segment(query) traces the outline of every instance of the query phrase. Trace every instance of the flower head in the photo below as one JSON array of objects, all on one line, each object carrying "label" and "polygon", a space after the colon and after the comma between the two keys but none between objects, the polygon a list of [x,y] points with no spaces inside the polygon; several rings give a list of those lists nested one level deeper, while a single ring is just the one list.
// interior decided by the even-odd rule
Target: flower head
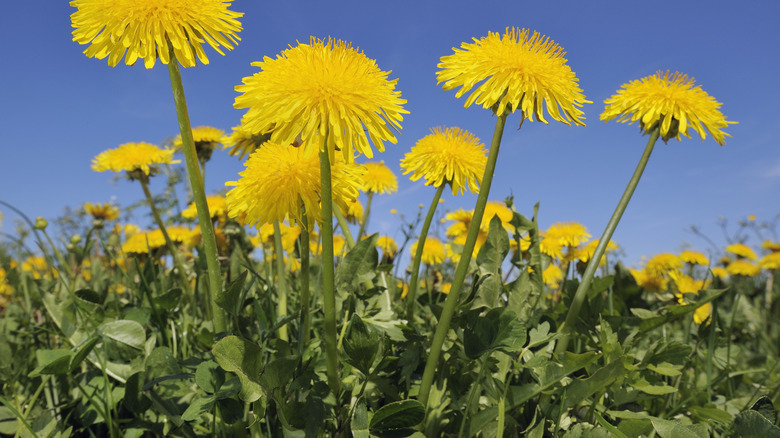
[{"label": "flower head", "polygon": [[[226,200],[224,196],[220,195],[210,195],[206,197],[209,212],[211,217],[220,219],[225,217],[227,211]],[[189,219],[197,219],[197,205],[192,201],[185,210],[182,211],[182,217]]]},{"label": "flower head", "polygon": [[84,206],[85,212],[90,215],[95,219],[98,219],[106,221],[110,221],[114,220],[118,218],[120,214],[119,208],[113,205],[108,203],[102,204],[98,203],[94,204],[90,203],[85,203]]},{"label": "flower head", "polygon": [[758,264],[761,268],[769,270],[780,270],[780,252],[773,252],[761,258],[758,262]]},{"label": "flower head", "polygon": [[398,251],[398,247],[396,242],[391,237],[387,236],[379,236],[375,245],[382,250],[384,254],[393,257]]},{"label": "flower head", "polygon": [[357,197],[354,201],[348,203],[346,212],[342,212],[345,218],[349,223],[356,224],[360,223],[363,219],[364,210],[363,206]]},{"label": "flower head", "polygon": [[[540,250],[544,253],[556,259],[566,259],[568,262],[580,257],[575,249],[582,243],[586,243],[591,236],[584,225],[574,222],[565,223],[559,222],[552,225],[543,233],[542,240],[540,244]],[[567,253],[562,252],[565,248]]]},{"label": "flower head", "polygon": [[[429,265],[441,263],[445,260],[446,253],[444,244],[439,240],[433,237],[426,237],[424,244],[421,260],[424,263]],[[413,254],[416,254],[417,246],[419,242],[415,242],[412,246],[411,250]]]},{"label": "flower head", "polygon": [[698,86],[694,86],[694,79],[676,71],[670,78],[669,71],[658,73],[623,85],[617,93],[605,101],[606,107],[599,119],[607,121],[617,118],[621,122],[639,122],[642,130],[646,132],[660,122],[660,136],[667,142],[671,137],[680,140],[681,133],[690,139],[689,128],[693,128],[704,141],[707,130],[719,145],[723,145],[728,134],[721,130],[736,122],[726,121],[725,117],[719,110],[722,105]]},{"label": "flower head", "polygon": [[225,147],[230,149],[227,153],[232,156],[239,154],[239,159],[243,159],[245,155],[250,154],[262,144],[269,140],[271,134],[265,134],[248,130],[243,124],[234,127],[232,132],[225,140]]},{"label": "flower head", "polygon": [[780,252],[780,243],[771,241],[771,240],[766,239],[762,244],[762,249],[768,250],[772,252]]},{"label": "flower head", "polygon": [[404,174],[412,173],[409,178],[414,182],[424,176],[426,180],[426,185],[437,187],[447,183],[451,185],[453,195],[462,194],[467,188],[473,193],[477,193],[487,160],[485,148],[478,138],[468,131],[455,127],[443,129],[438,127],[431,130],[430,134],[419,140],[411,150],[401,161],[401,166]]},{"label": "flower head", "polygon": [[678,271],[682,268],[682,261],[677,255],[669,253],[661,253],[652,257],[647,263],[644,269],[646,271],[652,275],[658,277],[665,276],[670,273]]},{"label": "flower head", "polygon": [[725,268],[728,274],[733,275],[752,276],[756,276],[760,274],[760,270],[761,268],[757,265],[745,259],[739,259],[733,261]]},{"label": "flower head", "polygon": [[737,243],[729,245],[725,248],[725,251],[736,255],[743,258],[756,261],[758,258],[755,252],[748,246],[742,243]]},{"label": "flower head", "polygon": [[486,109],[496,106],[495,112],[499,115],[521,109],[524,119],[537,120],[547,123],[543,113],[544,106],[552,118],[568,125],[570,121],[583,126],[584,112],[580,109],[583,103],[589,103],[579,87],[577,78],[567,63],[564,50],[553,41],[537,32],[530,33],[527,29],[507,28],[504,34],[489,32],[487,37],[479,39],[474,38],[474,43],[461,43],[461,49],[453,48],[454,54],[442,57],[438,66],[441,70],[437,74],[438,83],[444,82],[443,89],[448,90],[461,87],[456,94],[458,98],[476,86],[463,105],[467,107],[474,103]]},{"label": "flower head", "polygon": [[147,143],[141,142],[139,143],[125,143],[116,148],[107,150],[101,153],[94,158],[92,162],[92,169],[100,172],[109,170],[115,172],[127,171],[132,177],[132,174],[139,172],[147,176],[154,175],[157,170],[156,164],[172,164],[181,162],[173,159],[173,151],[168,149],[162,149],[154,145]]},{"label": "flower head", "polygon": [[[234,186],[226,195],[229,218],[236,218],[243,223],[257,227],[276,220],[281,222],[287,218],[301,220],[301,206],[305,207],[310,228],[315,221],[321,221],[320,197],[321,193],[320,162],[317,150],[313,148],[284,146],[273,142],[269,142],[262,147],[253,152],[245,164],[245,170],[239,174],[242,178],[237,181],[226,182],[226,186]],[[349,202],[356,198],[361,182],[362,167],[356,164],[347,163],[338,158],[332,163],[332,192],[334,205],[345,211]]]},{"label": "flower head", "polygon": [[388,194],[396,192],[398,187],[397,179],[394,173],[382,162],[368,162],[364,164],[366,171],[363,177],[363,185],[362,189],[367,192],[370,192],[382,194]]},{"label": "flower head", "polygon": [[[226,139],[224,131],[210,126],[199,126],[192,129],[192,136],[198,158],[202,162],[209,161],[214,150],[218,148],[224,148],[224,143],[226,143]],[[176,152],[182,150],[183,144],[180,133],[173,141],[173,147]]]},{"label": "flower head", "polygon": [[237,108],[249,108],[242,122],[250,132],[271,133],[270,141],[280,144],[292,144],[297,138],[310,147],[323,146],[323,139],[327,137],[327,147],[330,152],[340,148],[346,161],[352,161],[356,150],[370,159],[373,155],[369,140],[381,153],[385,140],[393,143],[397,141],[391,128],[400,131],[403,114],[409,114],[402,106],[406,102],[395,89],[397,80],[388,80],[389,72],[381,71],[374,61],[344,41],[329,39],[325,41],[311,37],[308,44],[299,44],[284,51],[275,58],[266,57],[252,65],[261,69],[258,73],[243,79],[243,84],[235,88],[240,94],[233,105]]},{"label": "flower head", "polygon": [[141,57],[146,68],[152,68],[159,57],[164,65],[170,62],[170,48],[183,67],[196,66],[198,60],[204,64],[210,63],[202,47],[204,42],[224,56],[220,46],[231,50],[240,39],[237,34],[242,28],[238,19],[243,13],[229,11],[230,1],[221,0],[72,0],[69,5],[78,9],[71,16],[73,31],[73,41],[90,45],[84,52],[87,57],[102,59],[108,56],[108,65],[115,67],[124,56],[126,65],[132,65]]},{"label": "flower head", "polygon": [[685,250],[680,253],[679,257],[684,263],[688,263],[694,265],[701,265],[706,266],[710,263],[706,255],[700,252],[691,250]]}]

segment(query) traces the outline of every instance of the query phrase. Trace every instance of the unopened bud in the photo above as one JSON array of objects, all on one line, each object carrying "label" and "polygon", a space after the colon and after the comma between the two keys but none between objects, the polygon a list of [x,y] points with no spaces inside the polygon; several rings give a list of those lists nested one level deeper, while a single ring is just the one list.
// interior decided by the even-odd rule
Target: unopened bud
[{"label": "unopened bud", "polygon": [[48,221],[42,217],[37,217],[34,225],[35,229],[41,230],[45,230],[48,225]]}]

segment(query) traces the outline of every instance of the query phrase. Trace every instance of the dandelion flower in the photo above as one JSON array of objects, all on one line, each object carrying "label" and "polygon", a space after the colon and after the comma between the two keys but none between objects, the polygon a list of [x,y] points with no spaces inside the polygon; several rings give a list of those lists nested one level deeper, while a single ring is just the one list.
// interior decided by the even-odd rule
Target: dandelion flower
[{"label": "dandelion flower", "polygon": [[108,57],[109,66],[116,66],[124,56],[126,65],[133,65],[139,58],[143,59],[146,68],[152,68],[158,57],[164,65],[170,62],[169,51],[171,47],[177,59],[185,68],[197,65],[197,60],[204,64],[210,63],[201,45],[205,43],[224,56],[221,46],[231,51],[240,39],[237,34],[242,28],[238,19],[244,14],[228,10],[231,2],[222,0],[75,0],[69,3],[78,10],[71,15],[74,42],[90,45],[84,52],[87,57],[102,59]]},{"label": "dandelion flower", "polygon": [[38,256],[30,256],[23,261],[21,267],[21,271],[30,273],[34,279],[40,279],[46,276],[50,273],[56,278],[58,274],[57,270],[50,266],[44,257]]},{"label": "dandelion flower", "polygon": [[780,270],[780,252],[773,252],[763,257],[759,262],[758,260],[758,264],[761,268],[769,270]]},{"label": "dandelion flower", "polygon": [[617,118],[619,122],[640,122],[640,128],[647,133],[655,124],[660,123],[660,135],[665,142],[672,138],[680,139],[681,133],[690,139],[689,128],[697,132],[703,141],[706,137],[705,129],[719,145],[723,145],[728,134],[721,130],[734,122],[728,121],[720,111],[722,105],[698,86],[694,86],[694,79],[677,72],[670,76],[669,71],[663,73],[659,70],[656,74],[623,85],[617,93],[605,101],[606,107],[599,119],[607,121]]},{"label": "dandelion flower", "polygon": [[725,249],[725,251],[736,255],[743,258],[756,261],[758,258],[755,252],[748,246],[744,244],[739,243],[728,245]]},{"label": "dandelion flower", "polygon": [[653,276],[664,276],[672,272],[679,271],[682,267],[682,261],[677,255],[669,253],[662,253],[654,256],[648,261],[644,269]]},{"label": "dandelion flower", "polygon": [[238,126],[234,127],[232,132],[225,140],[225,147],[229,149],[228,154],[232,156],[239,154],[239,159],[243,159],[245,155],[250,154],[256,149],[270,139],[270,134],[265,134],[248,130],[243,123]]},{"label": "dandelion flower", "polygon": [[745,259],[739,259],[733,261],[725,268],[729,275],[733,275],[752,276],[756,276],[760,274],[760,267],[753,263]]},{"label": "dandelion flower", "polygon": [[396,242],[391,237],[387,236],[379,236],[375,245],[382,250],[385,255],[392,257],[396,255],[398,251],[398,246]]},{"label": "dandelion flower", "polygon": [[90,203],[85,203],[84,206],[85,212],[90,215],[95,219],[107,221],[112,221],[118,218],[120,214],[119,208],[115,206],[108,203],[102,204],[98,203],[94,204]]},{"label": "dandelion flower", "polygon": [[[193,141],[199,161],[204,162],[209,161],[214,150],[218,148],[223,148],[226,141],[225,132],[217,128],[208,126],[200,126],[192,128]],[[180,133],[173,141],[173,147],[176,152],[182,150],[183,144]]]},{"label": "dandelion flower", "polygon": [[[540,250],[544,253],[556,259],[570,261],[580,257],[576,250],[579,245],[588,241],[591,236],[584,225],[574,222],[563,223],[557,222],[549,227],[542,235],[542,240],[540,244]],[[562,251],[566,248],[566,254]]]},{"label": "dandelion flower", "polygon": [[680,253],[679,257],[684,263],[688,263],[694,265],[700,265],[705,266],[709,264],[709,261],[706,255],[700,252],[691,250],[685,250]]},{"label": "dandelion flower", "polygon": [[[206,197],[209,212],[212,218],[224,218],[227,211],[226,200],[224,196],[220,195],[211,195]],[[189,204],[187,208],[182,213],[182,217],[189,219],[197,219],[197,208],[195,202]]]},{"label": "dandelion flower", "polygon": [[477,193],[486,163],[486,151],[484,146],[476,136],[469,132],[456,127],[452,127],[444,129],[438,127],[431,130],[430,134],[419,140],[411,150],[401,161],[401,166],[404,174],[412,173],[409,178],[414,182],[424,176],[426,180],[426,185],[437,187],[447,183],[451,185],[453,195],[463,194],[467,188],[473,193]]},{"label": "dandelion flower", "polygon": [[92,170],[101,172],[109,170],[115,172],[119,172],[126,171],[132,177],[139,172],[146,176],[150,176],[156,174],[158,164],[173,164],[181,162],[173,159],[173,151],[168,149],[162,149],[154,145],[142,142],[139,143],[125,143],[116,148],[107,150],[101,153],[94,158],[92,162]]},{"label": "dandelion flower", "polygon": [[[588,262],[592,258],[599,243],[601,239],[596,239],[587,243],[584,247],[578,248],[575,252],[575,257],[584,263]],[[613,241],[609,239],[605,252],[619,250],[619,246]],[[599,264],[605,263],[604,256]]]},{"label": "dandelion flower", "polygon": [[537,32],[532,33],[526,29],[507,28],[504,34],[489,32],[488,36],[480,39],[474,38],[474,43],[461,43],[461,49],[453,48],[454,54],[442,57],[437,74],[438,83],[444,82],[443,89],[448,90],[460,87],[455,96],[460,97],[476,86],[463,105],[467,107],[475,103],[486,109],[496,106],[495,111],[497,115],[522,109],[523,119],[537,120],[546,123],[543,112],[545,107],[551,117],[568,125],[572,122],[576,125],[584,126],[584,114],[581,108],[584,103],[589,103],[579,87],[577,77],[567,64],[564,50],[553,41]]},{"label": "dandelion flower", "polygon": [[355,199],[354,201],[347,204],[347,208],[346,212],[342,212],[344,216],[348,223],[355,224],[360,223],[363,219],[364,210],[363,206],[359,200]]},{"label": "dandelion flower", "polygon": [[[424,263],[430,265],[444,262],[446,253],[444,244],[439,240],[433,237],[426,237],[423,249],[421,260]],[[412,254],[416,254],[417,246],[419,242],[415,242],[412,246],[411,250]]]},{"label": "dandelion flower", "polygon": [[[242,178],[237,181],[226,182],[226,186],[233,186],[226,196],[229,217],[236,218],[242,223],[257,227],[277,220],[281,222],[288,218],[301,221],[301,207],[304,206],[311,227],[315,221],[321,221],[320,193],[321,189],[320,162],[317,150],[310,148],[285,146],[269,141],[267,144],[253,152],[245,164],[245,170],[239,174]],[[361,166],[337,159],[332,163],[332,191],[334,204],[343,211],[347,209],[347,203],[356,198],[361,182]]]},{"label": "dandelion flower", "polygon": [[649,272],[645,269],[642,270],[630,269],[630,272],[638,286],[648,291],[655,292],[666,290],[668,281],[666,277],[657,275],[654,273]]},{"label": "dandelion flower", "polygon": [[713,267],[711,270],[713,276],[723,280],[729,277],[729,274],[725,268],[723,267],[717,266],[719,267]]},{"label": "dandelion flower", "polygon": [[409,113],[401,106],[406,103],[395,88],[397,80],[388,80],[389,73],[379,69],[376,62],[344,41],[329,39],[325,41],[311,37],[308,44],[300,44],[283,51],[275,58],[266,57],[252,65],[261,69],[258,73],[243,79],[243,84],[235,88],[241,95],[235,99],[234,108],[249,108],[243,119],[246,128],[252,132],[271,133],[270,141],[287,146],[298,139],[310,147],[321,146],[327,133],[328,151],[340,148],[346,161],[352,161],[356,151],[371,159],[373,154],[369,141],[382,153],[385,141],[396,143],[396,137],[391,129],[400,130],[404,114]]},{"label": "dandelion flower", "polygon": [[543,283],[553,289],[557,289],[564,278],[564,274],[562,269],[558,265],[554,264],[550,264],[542,273]]},{"label": "dandelion flower", "polygon": [[363,177],[363,185],[362,189],[366,192],[370,192],[382,194],[388,194],[396,192],[398,187],[397,179],[394,173],[382,162],[368,162],[364,164],[366,171]]},{"label": "dandelion flower", "polygon": [[774,242],[770,240],[766,239],[762,244],[762,248],[773,252],[780,252],[780,243]]}]

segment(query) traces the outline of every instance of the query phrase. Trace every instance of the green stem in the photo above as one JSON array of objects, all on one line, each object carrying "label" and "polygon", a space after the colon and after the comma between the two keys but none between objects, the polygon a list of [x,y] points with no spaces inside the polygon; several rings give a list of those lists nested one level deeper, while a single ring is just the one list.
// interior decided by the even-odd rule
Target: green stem
[{"label": "green stem", "polygon": [[481,183],[478,197],[462,254],[453,279],[451,290],[446,299],[434,335],[430,351],[424,371],[419,392],[419,401],[427,407],[428,398],[440,356],[442,347],[448,331],[469,266],[480,228],[492,181],[502,136],[508,113],[498,116],[484,173]]},{"label": "green stem", "polygon": [[419,269],[426,238],[438,204],[446,184],[442,184],[437,188],[429,208],[419,236],[412,267],[408,294],[406,298],[407,302],[406,316],[409,324],[414,324],[414,312],[416,303],[418,283]]},{"label": "green stem", "polygon": [[189,290],[189,284],[183,264],[179,252],[174,245],[168,234],[164,223],[155,205],[152,195],[148,186],[148,182],[143,178],[139,179],[146,198],[149,204],[153,217],[163,236],[167,247],[173,259],[175,267],[184,290]]},{"label": "green stem", "polygon": [[369,218],[372,201],[374,193],[370,191],[366,193],[368,195],[366,206],[361,223],[357,237],[358,242],[364,234]]},{"label": "green stem", "polygon": [[321,254],[322,260],[322,285],[324,320],[324,335],[327,364],[327,378],[333,394],[338,398],[340,383],[338,368],[338,353],[336,337],[335,292],[334,280],[335,276],[333,240],[333,213],[330,159],[326,134],[323,146],[319,153],[321,173],[321,209],[322,221],[321,226],[322,250]]},{"label": "green stem", "polygon": [[300,296],[301,327],[300,342],[302,351],[308,343],[310,339],[310,327],[311,323],[310,306],[310,281],[309,277],[310,273],[310,238],[307,215],[305,210],[302,206],[300,245],[299,249],[301,261]]},{"label": "green stem", "polygon": [[[278,220],[274,221],[274,247],[276,262],[276,268],[278,281],[277,286],[277,320],[284,319],[287,315],[287,296],[288,292],[284,262],[284,258],[281,240],[281,232]],[[289,341],[286,323],[279,328],[279,338],[285,342]]]},{"label": "green stem", "polygon": [[601,237],[592,257],[589,261],[580,283],[573,298],[564,324],[560,331],[561,335],[554,352],[560,354],[567,350],[570,337],[574,326],[596,270],[612,236],[633,194],[648,162],[654,146],[659,136],[660,124],[649,131],[650,136],[642,156],[624,192]]},{"label": "green stem", "polygon": [[225,312],[216,303],[217,296],[222,293],[222,282],[215,235],[206,199],[204,186],[195,148],[178,62],[171,45],[170,52],[169,72],[182,142],[182,149],[184,153],[190,185],[197,210],[208,272],[210,295],[214,329],[215,333],[225,332],[227,328]]},{"label": "green stem", "polygon": [[481,388],[481,382],[487,369],[487,364],[490,354],[486,353],[481,361],[479,373],[476,381],[473,383],[468,395],[459,430],[458,438],[461,438],[465,436],[466,429],[466,425],[470,416],[470,412],[473,401],[478,392],[477,388]]},{"label": "green stem", "polygon": [[346,220],[341,212],[339,208],[333,210],[335,216],[344,235],[347,245],[347,249],[352,249],[355,245],[356,242],[353,237],[349,228]]},{"label": "green stem", "polygon": [[19,420],[32,435],[33,436],[37,436],[36,432],[35,432],[30,424],[26,419],[16,408],[16,407],[7,400],[2,396],[0,396],[0,403],[7,407]]}]

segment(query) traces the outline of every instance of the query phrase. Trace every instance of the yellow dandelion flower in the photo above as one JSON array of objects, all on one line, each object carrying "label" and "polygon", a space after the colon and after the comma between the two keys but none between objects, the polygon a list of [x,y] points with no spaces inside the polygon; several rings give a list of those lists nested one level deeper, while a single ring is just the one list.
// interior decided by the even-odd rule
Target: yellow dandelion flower
[{"label": "yellow dandelion flower", "polygon": [[397,209],[391,209],[390,212],[392,214],[397,214]]},{"label": "yellow dandelion flower", "polygon": [[697,308],[694,312],[693,318],[695,323],[699,325],[706,323],[705,325],[708,325],[712,314],[712,302],[708,302]]},{"label": "yellow dandelion flower", "polygon": [[[211,195],[206,197],[209,212],[212,218],[224,218],[227,211],[226,200],[224,196],[220,195]],[[187,208],[182,211],[182,217],[189,219],[197,219],[197,208],[194,202],[189,204]]]},{"label": "yellow dandelion flower", "polygon": [[766,250],[768,250],[772,252],[780,252],[780,243],[774,242],[770,240],[765,240],[762,244],[762,248]]},{"label": "yellow dandelion flower", "polygon": [[385,255],[392,257],[396,255],[398,251],[398,246],[394,239],[388,236],[379,236],[375,245],[382,250]]},{"label": "yellow dandelion flower", "polygon": [[564,278],[564,274],[562,269],[558,265],[554,264],[550,264],[542,273],[542,276],[544,284],[553,289],[557,289],[560,285]]},{"label": "yellow dandelion flower", "polygon": [[[195,226],[194,230],[184,226],[176,225],[166,227],[166,230],[172,242],[181,244],[188,249],[194,248],[201,241],[200,228]],[[162,235],[162,231],[156,230],[153,232]]]},{"label": "yellow dandelion flower", "polygon": [[678,294],[677,294],[680,304],[685,304],[683,297],[684,294],[698,294],[699,291],[707,288],[710,284],[710,280],[697,280],[688,275],[682,273],[678,271],[674,271],[669,274],[669,278],[673,280],[677,288]]},{"label": "yellow dandelion flower", "polygon": [[243,79],[243,84],[235,88],[241,95],[235,99],[234,108],[249,108],[242,122],[249,131],[262,133],[271,132],[270,140],[279,144],[292,144],[297,138],[310,148],[321,147],[327,133],[328,151],[340,148],[346,161],[352,161],[356,151],[370,158],[374,156],[368,139],[382,153],[385,141],[396,143],[396,137],[391,129],[400,130],[404,114],[409,114],[402,106],[406,102],[395,89],[397,80],[388,80],[389,72],[381,71],[375,62],[347,43],[330,39],[326,41],[311,37],[308,44],[299,44],[282,52],[275,58],[266,57],[252,65],[261,69],[258,73]]},{"label": "yellow dandelion flower", "polygon": [[733,275],[752,276],[756,276],[760,274],[761,268],[757,265],[745,259],[739,259],[733,261],[725,268],[728,274]]},{"label": "yellow dandelion flower", "polygon": [[8,282],[6,270],[0,267],[0,296],[4,295],[9,296],[13,294],[15,290],[13,286]]},{"label": "yellow dandelion flower", "polygon": [[[281,222],[288,217],[297,221],[301,220],[301,207],[304,206],[311,227],[315,221],[321,221],[320,193],[321,189],[320,164],[318,152],[313,148],[284,146],[269,141],[267,144],[253,152],[245,164],[245,170],[239,174],[242,178],[237,181],[226,182],[226,186],[234,186],[226,195],[229,218],[236,218],[242,223],[257,227],[277,220]],[[345,211],[348,202],[356,198],[362,177],[362,167],[353,163],[347,163],[337,158],[332,164],[332,186],[333,204]]]},{"label": "yellow dandelion flower", "polygon": [[638,286],[650,292],[659,292],[667,289],[668,279],[663,276],[656,275],[656,273],[651,273],[644,269],[642,270],[631,269],[629,270]]},{"label": "yellow dandelion flower", "polygon": [[[587,243],[584,247],[580,247],[575,250],[574,257],[578,259],[584,263],[589,261],[593,257],[595,250],[599,243],[600,239],[596,239]],[[607,245],[605,252],[614,251],[619,249],[619,247],[614,241],[610,240]],[[605,258],[603,255],[601,260],[600,265],[605,263]]]},{"label": "yellow dandelion flower", "polygon": [[362,165],[367,169],[363,176],[363,191],[384,194],[388,194],[396,192],[398,187],[397,179],[394,173],[382,162],[367,162]]},{"label": "yellow dandelion flower", "polygon": [[354,224],[360,223],[363,219],[364,209],[362,203],[357,198],[353,201],[348,203],[346,212],[342,212],[345,218],[349,223]]},{"label": "yellow dandelion flower", "polygon": [[238,19],[244,14],[228,10],[231,1],[219,0],[114,0],[110,1],[96,0],[73,0],[69,5],[78,9],[71,16],[73,31],[73,40],[81,44],[90,44],[84,52],[87,57],[101,59],[108,57],[108,64],[115,67],[124,56],[126,65],[133,65],[139,58],[143,59],[146,68],[152,68],[158,56],[164,65],[170,62],[169,50],[172,48],[178,61],[185,67],[197,66],[197,60],[204,64],[210,63],[201,45],[205,43],[224,56],[221,46],[231,51],[240,39],[237,34],[242,28]]},{"label": "yellow dandelion flower", "polygon": [[[223,148],[226,142],[225,131],[217,128],[208,126],[200,126],[192,128],[193,141],[199,161],[204,162],[209,161],[214,150],[218,148]],[[175,151],[181,151],[183,144],[180,133],[173,141],[173,147]]]},{"label": "yellow dandelion flower", "polygon": [[242,123],[238,126],[234,127],[232,133],[224,140],[226,148],[231,148],[228,152],[229,156],[239,155],[239,159],[243,159],[245,155],[250,154],[256,149],[270,139],[270,134],[266,134],[250,131]]},{"label": "yellow dandelion flower", "polygon": [[122,229],[126,238],[129,238],[134,235],[140,233],[141,231],[140,227],[134,224],[125,224]]},{"label": "yellow dandelion flower", "polygon": [[111,221],[115,220],[119,217],[120,213],[119,208],[111,204],[107,203],[102,204],[100,203],[93,204],[91,203],[85,203],[84,206],[85,212],[90,215],[95,219],[107,221]]},{"label": "yellow dandelion flower", "polygon": [[132,173],[141,172],[146,176],[150,176],[156,174],[158,164],[173,164],[181,162],[173,159],[173,151],[168,149],[163,149],[148,143],[141,142],[139,143],[125,143],[116,148],[107,150],[101,153],[94,158],[92,162],[92,170],[101,172],[109,170],[115,172],[127,171],[132,177]]},{"label": "yellow dandelion flower", "polygon": [[751,214],[747,216],[748,221],[752,221],[751,222],[756,220],[756,216]]},{"label": "yellow dandelion flower", "polygon": [[670,77],[669,70],[664,73],[659,71],[654,75],[624,84],[617,94],[605,100],[606,107],[599,119],[607,121],[617,118],[619,122],[633,123],[639,120],[642,131],[647,132],[658,123],[660,123],[660,136],[665,142],[674,137],[680,140],[681,133],[690,139],[689,128],[695,130],[703,141],[706,137],[705,129],[719,145],[723,145],[728,134],[721,130],[734,122],[728,121],[720,111],[722,105],[698,86],[694,86],[694,79],[677,72]]},{"label": "yellow dandelion flower", "polygon": [[725,268],[723,267],[717,266],[719,267],[713,267],[711,270],[713,276],[723,280],[728,278],[729,274]]},{"label": "yellow dandelion flower", "polygon": [[758,264],[761,268],[769,270],[780,270],[780,252],[773,252],[761,258],[758,262]]},{"label": "yellow dandelion flower", "polygon": [[758,258],[755,252],[748,246],[744,244],[739,243],[728,245],[725,249],[725,251],[746,259],[753,260],[757,260]]},{"label": "yellow dandelion flower", "polygon": [[567,64],[564,50],[553,41],[537,32],[530,33],[527,29],[507,28],[504,34],[489,32],[487,37],[479,39],[474,38],[474,43],[461,43],[461,49],[453,48],[454,54],[442,57],[438,66],[441,70],[437,74],[438,83],[444,82],[443,89],[449,90],[461,87],[456,94],[457,98],[477,87],[466,100],[465,107],[475,103],[486,109],[496,106],[496,115],[521,109],[524,119],[537,120],[546,123],[543,112],[545,107],[551,117],[568,125],[573,122],[584,127],[584,114],[581,108],[584,103],[593,103],[585,99],[575,74]]},{"label": "yellow dandelion flower", "polygon": [[140,232],[129,237],[122,245],[122,252],[130,254],[145,254],[152,250],[152,251],[166,245],[164,238],[159,230],[156,230],[159,232]]},{"label": "yellow dandelion flower", "polygon": [[683,250],[679,256],[679,257],[684,263],[688,263],[694,265],[699,265],[706,266],[710,263],[706,255],[700,252],[692,250]]},{"label": "yellow dandelion flower", "polygon": [[38,256],[31,256],[22,261],[21,270],[24,272],[30,273],[34,279],[40,279],[50,274],[56,279],[58,276],[58,272],[49,265],[44,257]]},{"label": "yellow dandelion flower", "polygon": [[587,231],[584,225],[574,222],[563,223],[557,222],[549,227],[542,235],[542,239],[540,245],[541,252],[555,259],[568,261],[569,262],[577,259],[580,255],[576,248],[582,243],[586,243],[591,236]]},{"label": "yellow dandelion flower", "polygon": [[[344,236],[334,234],[333,239],[333,252],[336,257],[340,256],[345,248],[345,244],[346,242]],[[315,245],[311,245],[310,249],[312,254],[319,257],[322,253],[322,244],[317,244]],[[315,237],[311,240],[317,240],[317,234],[313,233]]]},{"label": "yellow dandelion flower", "polygon": [[663,253],[655,255],[649,259],[644,269],[653,276],[664,276],[672,272],[682,269],[682,261],[677,255],[669,253]]},{"label": "yellow dandelion flower", "polygon": [[463,194],[466,189],[477,194],[486,163],[486,151],[484,146],[476,136],[469,132],[456,127],[452,127],[444,129],[438,127],[431,130],[430,134],[419,140],[411,150],[401,161],[401,166],[404,174],[412,173],[409,178],[414,182],[424,176],[426,180],[426,185],[437,187],[447,183],[451,185],[453,195]]},{"label": "yellow dandelion flower", "polygon": [[[430,265],[444,262],[446,253],[444,244],[440,240],[433,237],[426,237],[423,249],[421,260],[424,263]],[[412,254],[416,254],[417,246],[419,242],[415,242],[412,246],[411,250]]]}]

